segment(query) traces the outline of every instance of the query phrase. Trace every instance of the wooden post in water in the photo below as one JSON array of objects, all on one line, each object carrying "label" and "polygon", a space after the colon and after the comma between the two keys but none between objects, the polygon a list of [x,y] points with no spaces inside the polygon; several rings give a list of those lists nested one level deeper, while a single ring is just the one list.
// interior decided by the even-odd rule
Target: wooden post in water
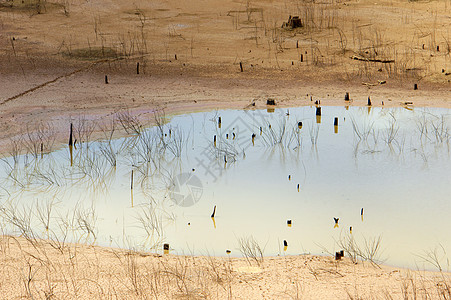
[{"label": "wooden post in water", "polygon": [[334,133],[337,134],[338,134],[338,117],[335,117],[334,120]]},{"label": "wooden post in water", "polygon": [[70,134],[69,141],[68,145],[71,146],[73,146],[73,125],[71,122],[70,127]]},{"label": "wooden post in water", "polygon": [[321,107],[317,107],[316,110],[316,123],[319,124],[321,123]]},{"label": "wooden post in water", "polygon": [[70,127],[70,131],[69,144],[70,160],[70,164],[72,168],[73,164],[73,125],[71,122]]},{"label": "wooden post in water", "polygon": [[215,218],[216,208],[216,204],[214,207],[213,214],[212,212],[211,217],[215,230],[216,228]]},{"label": "wooden post in water", "polygon": [[302,129],[303,125],[304,124],[300,121],[299,123],[298,121],[298,128],[301,129]]}]

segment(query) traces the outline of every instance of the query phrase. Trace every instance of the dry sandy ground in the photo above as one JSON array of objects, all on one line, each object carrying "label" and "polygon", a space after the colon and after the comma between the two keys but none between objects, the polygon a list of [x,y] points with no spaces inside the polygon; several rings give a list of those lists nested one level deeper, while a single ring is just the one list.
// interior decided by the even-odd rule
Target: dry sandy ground
[{"label": "dry sandy ground", "polygon": [[[199,76],[195,68],[184,68],[177,65],[152,65],[149,69],[164,68],[168,74],[145,75],[133,75],[134,63],[126,62],[115,62],[114,67],[105,65],[97,65],[91,68],[63,78],[16,98],[10,99],[24,90],[19,87],[6,84],[0,86],[3,104],[0,104],[0,146],[3,152],[7,151],[7,146],[13,137],[33,131],[40,123],[51,124],[58,142],[66,142],[70,123],[80,118],[95,119],[99,122],[112,119],[118,111],[128,111],[145,123],[152,123],[154,110],[164,110],[166,115],[227,108],[265,109],[268,97],[275,98],[279,107],[313,105],[318,99],[323,106],[367,105],[367,100],[370,96],[373,106],[404,106],[404,102],[411,102],[415,106],[451,107],[451,95],[449,87],[428,85],[424,88],[419,82],[419,90],[413,90],[413,84],[396,81],[369,87],[358,83],[338,83],[329,81],[277,78],[252,78],[252,74],[237,72],[235,77],[226,79],[215,76]],[[13,75],[2,75],[9,82],[16,82]],[[344,101],[345,91],[350,93],[351,101]],[[104,83],[104,74],[108,74],[109,85]],[[36,77],[36,83],[43,79]]]},{"label": "dry sandy ground", "polygon": [[[139,1],[100,0],[14,1],[0,0],[0,153],[10,153],[11,142],[37,129],[40,124],[50,124],[57,142],[67,142],[69,123],[81,118],[109,121],[121,110],[151,124],[155,109],[170,114],[227,108],[265,109],[267,97],[275,98],[279,107],[311,105],[318,100],[324,105],[366,105],[369,96],[374,106],[404,106],[405,102],[412,102],[414,106],[451,107],[451,16],[450,0],[424,1],[297,1],[245,0]],[[59,250],[60,245],[40,240],[33,245],[23,239],[3,236],[0,245],[1,264],[0,295],[4,298],[165,298],[312,299],[351,298],[355,299],[404,298],[406,292],[412,297],[450,298],[448,274],[410,271],[384,267],[378,268],[366,263],[353,264],[347,259],[337,262],[327,257],[304,256],[265,258],[260,267],[243,259],[171,256],[161,256],[80,245],[69,245]],[[280,28],[289,15],[299,15],[305,27],[292,30]],[[345,91],[350,93],[352,101],[344,102]],[[135,70],[140,62],[140,74]]]},{"label": "dry sandy ground", "polygon": [[[100,120],[110,117],[117,111],[126,109],[147,121],[153,118],[146,114],[155,109],[165,109],[166,114],[224,108],[244,108],[255,101],[257,108],[264,108],[267,97],[274,97],[280,106],[312,105],[310,96],[324,105],[347,105],[343,100],[345,91],[351,93],[351,105],[366,105],[369,95],[374,105],[392,106],[410,102],[417,106],[451,107],[451,2],[447,0],[429,1],[330,1],[316,2],[293,0],[278,1],[210,0],[177,1],[61,0],[52,1],[24,0],[0,0],[0,145],[2,153],[12,137],[32,131],[40,123],[54,123],[58,142],[66,141],[69,121],[88,115]],[[291,14],[300,16],[304,27],[295,29],[281,27]],[[136,63],[140,63],[140,75],[136,74]],[[104,83],[104,75],[108,75],[109,84]],[[419,89],[413,90],[415,82]]]},{"label": "dry sandy ground", "polygon": [[336,261],[331,257],[323,257],[307,255],[272,257],[266,257],[261,261],[253,260],[247,261],[243,258],[177,256],[152,254],[82,245],[64,244],[42,240],[31,243],[23,238],[4,236],[0,237],[0,266],[2,277],[0,281],[0,293],[3,299],[17,299],[21,298],[44,299],[90,298],[99,299],[418,299],[450,299],[451,278],[449,273],[411,271],[383,266],[379,267],[366,263],[353,264],[348,258]]}]

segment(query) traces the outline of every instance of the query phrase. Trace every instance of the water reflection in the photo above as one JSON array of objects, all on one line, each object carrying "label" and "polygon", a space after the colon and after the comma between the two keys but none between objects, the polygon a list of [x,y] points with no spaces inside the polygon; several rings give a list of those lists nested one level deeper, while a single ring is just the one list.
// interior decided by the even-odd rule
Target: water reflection
[{"label": "water reflection", "polygon": [[[130,116],[122,113],[119,124],[103,125],[104,140],[90,141],[92,127],[84,119],[74,123],[73,134],[78,144],[47,154],[45,143],[30,139],[25,146],[20,140],[13,143],[12,156],[2,159],[0,210],[4,230],[10,233],[69,241],[78,241],[147,250],[161,251],[163,243],[171,244],[171,252],[180,253],[193,248],[196,255],[206,250],[216,254],[223,254],[225,249],[235,249],[239,246],[236,236],[252,236],[264,245],[267,256],[280,254],[280,240],[290,241],[290,247],[284,244],[284,254],[298,254],[302,252],[322,253],[320,245],[332,252],[339,250],[338,240],[350,232],[356,240],[382,235],[385,252],[391,264],[412,266],[415,258],[411,253],[424,251],[425,245],[441,244],[451,252],[450,227],[448,195],[451,191],[450,172],[450,123],[449,110],[357,108],[340,107],[307,107],[276,110],[269,115],[266,110],[210,112],[176,116],[170,120],[163,115],[157,115],[156,126],[146,129]],[[127,138],[115,139],[115,134],[121,128],[131,135]],[[216,204],[220,208],[221,216],[216,216]],[[333,229],[331,219],[336,218]]]}]

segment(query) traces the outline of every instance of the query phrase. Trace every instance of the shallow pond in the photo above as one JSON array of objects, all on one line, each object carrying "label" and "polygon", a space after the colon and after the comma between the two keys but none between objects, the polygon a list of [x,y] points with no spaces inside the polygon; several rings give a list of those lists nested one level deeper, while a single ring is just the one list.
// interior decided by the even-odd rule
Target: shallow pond
[{"label": "shallow pond", "polygon": [[[22,139],[10,156],[2,159],[1,223],[4,232],[29,236],[162,252],[162,243],[169,243],[171,253],[187,254],[226,255],[227,248],[235,256],[241,256],[239,245],[254,239],[264,250],[264,255],[282,255],[306,253],[322,254],[356,246],[368,256],[380,237],[380,246],[373,259],[392,265],[433,269],[433,265],[426,262],[434,252],[446,270],[446,252],[451,253],[451,208],[450,111],[445,109],[393,108],[321,107],[321,117],[316,116],[316,106],[272,110],[226,110],[175,116],[169,120],[162,115],[156,118],[159,125],[144,130],[131,115],[124,114],[116,119],[115,125],[105,130],[105,139],[91,142],[89,127],[80,121],[75,125],[76,147],[42,154],[36,136]],[[129,132],[130,138],[111,139],[120,130]],[[18,155],[20,147],[27,149],[27,154]],[[210,218],[216,205],[215,218]],[[337,227],[334,218],[339,218]]]}]

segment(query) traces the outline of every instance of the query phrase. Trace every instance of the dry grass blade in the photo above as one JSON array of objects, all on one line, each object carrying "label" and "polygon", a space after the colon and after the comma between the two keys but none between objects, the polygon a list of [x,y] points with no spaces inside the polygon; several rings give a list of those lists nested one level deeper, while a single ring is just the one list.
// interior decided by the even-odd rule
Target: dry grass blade
[{"label": "dry grass blade", "polygon": [[263,254],[264,250],[253,237],[254,236],[251,236],[247,237],[243,237],[238,239],[239,246],[239,250],[243,256],[250,265],[254,262],[260,267],[263,262]]},{"label": "dry grass blade", "polygon": [[449,260],[447,257],[445,249],[441,244],[440,244],[433,249],[424,251],[424,253],[422,254],[417,254],[416,256],[423,260],[425,262],[431,265],[441,272],[443,271],[443,264],[445,263],[448,270],[449,268]]},{"label": "dry grass blade", "polygon": [[128,109],[127,110],[116,113],[116,118],[120,124],[127,134],[134,134],[138,135],[142,132],[143,128],[143,126],[139,120],[137,116],[133,116]]},{"label": "dry grass blade", "polygon": [[358,243],[357,242],[353,234],[345,234],[344,236],[340,236],[339,240],[337,242],[338,246],[345,251],[348,255],[353,263],[358,263],[359,260],[371,262],[370,263],[374,266],[378,267],[384,261],[381,259],[382,251],[381,247],[382,237],[380,236],[374,238],[370,238],[362,237],[363,241],[363,245]]}]

